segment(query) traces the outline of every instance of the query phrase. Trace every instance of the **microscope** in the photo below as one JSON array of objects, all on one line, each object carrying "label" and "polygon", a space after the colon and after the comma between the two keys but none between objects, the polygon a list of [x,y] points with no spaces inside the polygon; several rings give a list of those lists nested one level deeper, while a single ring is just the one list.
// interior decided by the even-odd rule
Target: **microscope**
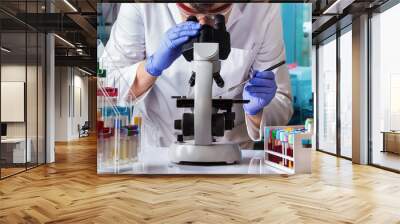
[{"label": "microscope", "polygon": [[[177,141],[169,147],[169,156],[171,162],[178,163],[205,163],[230,164],[239,163],[241,159],[241,152],[238,144],[221,143],[217,141],[215,137],[223,137],[225,132],[234,128],[235,113],[231,111],[234,104],[241,104],[248,103],[248,100],[234,99],[212,98],[212,90],[213,80],[219,88],[224,88],[224,81],[220,74],[221,64],[221,60],[227,59],[231,50],[230,45],[230,36],[225,27],[225,17],[217,14],[214,18],[214,27],[209,25],[203,25],[200,32],[200,35],[192,39],[182,47],[182,53],[186,60],[191,63],[192,72],[189,84],[194,90],[194,98],[190,99],[185,96],[172,96],[176,101],[177,108],[190,108],[191,113],[184,113],[182,119],[174,120],[174,128],[181,131],[181,134],[177,135]],[[191,16],[186,21],[197,21],[197,17]]]}]

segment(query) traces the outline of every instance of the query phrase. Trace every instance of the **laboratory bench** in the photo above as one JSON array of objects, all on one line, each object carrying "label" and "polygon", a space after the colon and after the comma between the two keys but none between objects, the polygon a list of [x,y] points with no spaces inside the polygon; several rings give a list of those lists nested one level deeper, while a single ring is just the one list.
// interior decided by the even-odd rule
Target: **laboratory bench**
[{"label": "laboratory bench", "polygon": [[241,150],[242,156],[241,162],[237,164],[225,165],[217,165],[203,164],[199,165],[189,164],[176,164],[169,161],[168,154],[168,148],[144,148],[140,153],[137,161],[124,165],[115,166],[116,162],[114,162],[107,164],[101,162],[101,159],[98,160],[98,174],[112,174],[116,173],[121,174],[252,174],[256,175],[273,174],[287,174],[286,172],[268,165],[264,163],[264,151],[260,150]]}]

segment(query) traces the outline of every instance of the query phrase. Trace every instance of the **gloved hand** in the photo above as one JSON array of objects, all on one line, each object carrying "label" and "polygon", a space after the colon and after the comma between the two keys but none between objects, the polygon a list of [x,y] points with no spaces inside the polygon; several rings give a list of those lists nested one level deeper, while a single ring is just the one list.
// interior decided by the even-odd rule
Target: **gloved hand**
[{"label": "gloved hand", "polygon": [[199,23],[188,21],[177,25],[168,30],[164,35],[160,45],[156,52],[146,60],[145,67],[146,71],[153,76],[160,76],[163,70],[167,69],[181,54],[183,44],[184,44],[192,37],[198,35],[201,27]]},{"label": "gloved hand", "polygon": [[266,106],[271,102],[275,95],[277,90],[277,86],[275,80],[275,74],[271,71],[266,71],[258,72],[260,71],[255,71],[253,76],[248,83],[244,86],[243,97],[244,100],[250,100],[249,103],[243,105],[244,111],[249,115],[255,115],[261,111]]}]

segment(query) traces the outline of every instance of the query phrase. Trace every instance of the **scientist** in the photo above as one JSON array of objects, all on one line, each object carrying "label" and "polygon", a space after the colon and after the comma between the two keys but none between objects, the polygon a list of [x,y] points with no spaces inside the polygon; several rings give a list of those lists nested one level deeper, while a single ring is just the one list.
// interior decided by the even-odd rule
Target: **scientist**
[{"label": "scientist", "polygon": [[[110,37],[100,61],[108,70],[108,82],[118,87],[121,93],[120,97],[125,100],[134,98],[143,118],[143,133],[145,140],[144,145],[167,146],[175,141],[177,132],[174,128],[174,120],[181,119],[184,109],[176,109],[176,101],[170,96],[184,96],[193,97],[193,89],[188,85],[191,74],[191,67],[181,54],[181,46],[192,37],[198,35],[202,24],[208,23],[213,14],[223,14],[226,18],[226,26],[231,38],[231,51],[229,57],[222,62],[220,73],[225,82],[224,89],[213,85],[213,95],[217,96],[222,93],[223,98],[251,100],[248,104],[234,106],[233,110],[236,114],[235,128],[227,132],[221,141],[240,143],[243,148],[250,147],[252,140],[261,139],[264,125],[286,125],[293,114],[290,84],[287,67],[283,66],[268,72],[264,70],[286,59],[282,31],[282,24],[279,4],[200,3],[132,4],[125,3],[121,5],[118,17],[112,28]],[[227,93],[227,89],[249,78],[253,77],[249,82]],[[200,22],[186,22],[186,18],[191,15],[196,16]]]}]

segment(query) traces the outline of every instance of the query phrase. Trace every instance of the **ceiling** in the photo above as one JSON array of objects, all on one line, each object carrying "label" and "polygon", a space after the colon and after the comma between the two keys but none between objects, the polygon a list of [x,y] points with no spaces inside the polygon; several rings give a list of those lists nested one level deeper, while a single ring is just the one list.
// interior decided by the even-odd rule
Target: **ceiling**
[{"label": "ceiling", "polygon": [[[31,40],[38,33],[51,32],[56,34],[55,43],[56,65],[62,65],[77,66],[85,69],[95,74],[96,66],[96,22],[97,24],[96,0],[0,0],[0,25],[2,32],[2,45],[13,51],[6,55],[10,58],[24,58],[23,55],[28,55],[28,58],[36,53],[37,49],[33,42],[38,42]],[[28,33],[36,33],[34,35]],[[25,53],[25,45],[27,47]]]},{"label": "ceiling", "polygon": [[380,7],[391,0],[314,0],[312,5],[313,11],[313,23],[312,28],[313,44],[319,43],[333,35],[339,30],[340,30],[351,24],[354,17],[356,17],[364,13],[373,12]]}]

